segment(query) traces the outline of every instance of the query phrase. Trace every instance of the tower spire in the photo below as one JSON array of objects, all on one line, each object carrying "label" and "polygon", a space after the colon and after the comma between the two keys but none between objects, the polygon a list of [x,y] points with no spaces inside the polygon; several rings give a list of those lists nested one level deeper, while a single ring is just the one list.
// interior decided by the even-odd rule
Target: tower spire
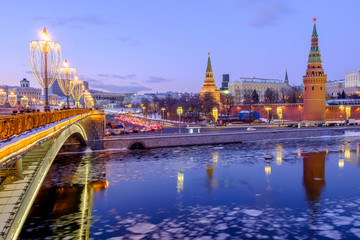
[{"label": "tower spire", "polygon": [[285,83],[289,84],[287,83],[289,83],[288,79],[288,75],[287,70],[286,68],[285,79]]},{"label": "tower spire", "polygon": [[210,73],[211,72],[212,74],[212,69],[210,57],[210,51],[208,54],[208,59],[206,73]]},{"label": "tower spire", "polygon": [[311,39],[311,47],[309,55],[309,59],[308,62],[320,62],[321,64],[321,53],[319,49],[318,42],[318,36],[316,26],[316,18],[314,18],[314,24],[313,31]]},{"label": "tower spire", "polygon": [[313,18],[314,22],[313,32],[312,34],[313,38],[315,35],[317,38],[318,34],[317,36],[316,22],[317,18]]}]

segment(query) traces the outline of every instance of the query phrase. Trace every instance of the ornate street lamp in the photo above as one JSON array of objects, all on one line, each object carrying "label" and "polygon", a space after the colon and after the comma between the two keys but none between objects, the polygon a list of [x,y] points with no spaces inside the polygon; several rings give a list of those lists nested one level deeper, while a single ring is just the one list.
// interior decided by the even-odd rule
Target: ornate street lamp
[{"label": "ornate street lamp", "polygon": [[42,40],[33,41],[30,43],[29,52],[30,66],[31,64],[32,71],[39,84],[44,88],[45,92],[45,103],[44,110],[49,112],[50,107],[48,99],[48,89],[54,82],[59,72],[60,65],[61,51],[61,46],[57,43],[49,40],[46,29],[45,27],[41,35]]},{"label": "ornate street lamp", "polygon": [[345,108],[344,105],[340,105],[339,107],[340,111],[340,119],[342,125],[343,117],[343,112]]},{"label": "ornate street lamp", "polygon": [[35,106],[36,104],[36,99],[34,97],[32,100],[32,105]]},{"label": "ornate street lamp", "polygon": [[346,106],[345,109],[346,120],[348,120],[350,118],[351,114],[351,106]]},{"label": "ornate street lamp", "polygon": [[15,95],[12,91],[8,97],[8,101],[11,106],[11,107],[15,107],[17,102],[17,95]]},{"label": "ornate street lamp", "polygon": [[78,80],[78,78],[79,77],[75,76],[74,82],[73,86],[74,85],[72,92],[72,95],[75,101],[75,106],[78,107],[80,106],[80,100],[84,92],[84,88],[83,81]]},{"label": "ornate street lamp", "polygon": [[21,99],[21,105],[23,108],[27,108],[28,106],[28,98],[25,96],[24,95]]},{"label": "ornate street lamp", "polygon": [[177,109],[177,113],[179,116],[179,135],[181,133],[180,124],[181,116],[183,113],[183,108],[182,107],[178,107]]},{"label": "ornate street lamp", "polygon": [[65,66],[61,68],[60,67],[60,71],[58,79],[57,78],[60,87],[62,91],[67,98],[67,108],[70,108],[69,99],[69,97],[72,92],[74,88],[74,87],[76,72],[74,68],[70,68],[68,63],[66,59],[63,65]]},{"label": "ornate street lamp", "polygon": [[3,91],[3,89],[0,89],[0,106],[4,105],[5,104],[7,95],[6,92]]},{"label": "ornate street lamp", "polygon": [[163,107],[164,108],[161,108],[162,114],[162,118],[164,121],[164,111],[167,109]]},{"label": "ornate street lamp", "polygon": [[214,107],[212,110],[212,114],[214,118],[215,124],[215,126],[218,119],[218,111],[217,107]]},{"label": "ornate street lamp", "polygon": [[[271,109],[271,107],[267,106],[266,105],[265,109],[267,113],[267,121],[269,124],[270,120],[269,112]],[[250,113],[251,115],[251,112]]]},{"label": "ornate street lamp", "polygon": [[87,89],[84,93],[84,103],[86,108],[90,108],[94,107],[94,100],[90,93],[89,91],[88,93]]}]

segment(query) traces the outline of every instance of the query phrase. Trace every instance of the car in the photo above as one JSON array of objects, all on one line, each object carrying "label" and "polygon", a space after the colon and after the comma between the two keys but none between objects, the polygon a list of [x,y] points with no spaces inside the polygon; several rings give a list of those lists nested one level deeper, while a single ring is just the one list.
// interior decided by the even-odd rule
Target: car
[{"label": "car", "polygon": [[110,127],[106,127],[105,130],[105,136],[110,136],[111,135],[110,130],[111,128]]},{"label": "car", "polygon": [[328,123],[327,126],[336,126],[336,123]]},{"label": "car", "polygon": [[121,124],[116,124],[118,125],[114,125],[111,129],[110,127],[109,131],[112,135],[116,135],[125,134],[125,129],[123,125]]},{"label": "car", "polygon": [[248,126],[247,131],[252,131],[257,130],[253,127],[249,127]]}]

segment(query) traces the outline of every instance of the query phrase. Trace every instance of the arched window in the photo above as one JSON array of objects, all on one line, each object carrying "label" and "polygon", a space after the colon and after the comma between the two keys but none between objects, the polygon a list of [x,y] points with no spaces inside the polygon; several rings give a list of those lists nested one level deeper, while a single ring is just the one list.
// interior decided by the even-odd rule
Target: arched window
[{"label": "arched window", "polygon": [[312,90],[314,90],[314,86],[312,86]]}]

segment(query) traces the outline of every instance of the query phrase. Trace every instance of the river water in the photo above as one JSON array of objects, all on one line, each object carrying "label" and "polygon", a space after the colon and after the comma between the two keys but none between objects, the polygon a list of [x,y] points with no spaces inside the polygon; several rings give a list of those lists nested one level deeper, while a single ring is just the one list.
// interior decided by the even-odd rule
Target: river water
[{"label": "river water", "polygon": [[207,146],[155,149],[137,152],[125,151],[92,152],[87,150],[80,154],[70,153],[59,154],[47,176],[34,204],[19,239],[217,239],[352,239],[360,237],[360,136],[347,136],[345,137],[319,138]]}]

